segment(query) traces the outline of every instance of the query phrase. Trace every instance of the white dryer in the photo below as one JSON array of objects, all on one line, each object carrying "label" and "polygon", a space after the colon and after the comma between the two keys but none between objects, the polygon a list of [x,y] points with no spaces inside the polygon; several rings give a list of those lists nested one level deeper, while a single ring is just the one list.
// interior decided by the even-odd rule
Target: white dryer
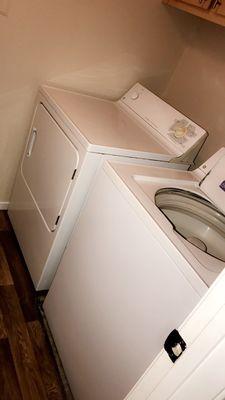
[{"label": "white dryer", "polygon": [[174,161],[174,167],[187,168],[194,160],[205,140],[207,135],[205,131],[138,83],[118,101],[114,102],[79,94],[73,92],[45,86],[40,89],[29,136],[16,179],[9,208],[9,215],[30,273],[36,289],[41,290],[49,288],[75,222],[97,169],[105,157],[135,160],[142,159],[145,164],[149,160],[166,163]]}]

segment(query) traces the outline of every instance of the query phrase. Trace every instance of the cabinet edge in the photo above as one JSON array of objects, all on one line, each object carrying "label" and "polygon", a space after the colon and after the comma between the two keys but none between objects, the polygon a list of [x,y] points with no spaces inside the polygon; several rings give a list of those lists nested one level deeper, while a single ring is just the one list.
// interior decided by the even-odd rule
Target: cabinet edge
[{"label": "cabinet edge", "polygon": [[198,9],[197,7],[183,3],[182,3],[178,0],[162,0],[163,5],[164,4],[178,9],[189,13],[200,18],[204,19],[208,21],[225,27],[225,17],[221,16],[220,15],[216,13],[216,9],[214,10],[208,10]]}]

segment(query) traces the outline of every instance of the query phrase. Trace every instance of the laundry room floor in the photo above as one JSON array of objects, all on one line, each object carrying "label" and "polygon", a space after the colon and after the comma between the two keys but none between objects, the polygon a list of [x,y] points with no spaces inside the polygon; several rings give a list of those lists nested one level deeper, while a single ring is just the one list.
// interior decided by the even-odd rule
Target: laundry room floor
[{"label": "laundry room floor", "polygon": [[39,400],[52,399],[57,400],[66,399],[65,393],[63,387],[50,346],[43,327],[36,301],[35,292],[9,221],[6,212],[0,210],[0,400]]}]

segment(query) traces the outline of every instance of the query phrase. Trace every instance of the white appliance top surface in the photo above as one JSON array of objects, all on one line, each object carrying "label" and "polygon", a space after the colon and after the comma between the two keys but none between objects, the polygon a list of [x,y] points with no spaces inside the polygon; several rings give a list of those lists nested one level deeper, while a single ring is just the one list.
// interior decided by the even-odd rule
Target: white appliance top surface
[{"label": "white appliance top surface", "polygon": [[215,271],[211,271],[212,257],[200,251],[198,255],[194,253],[193,249],[188,247],[187,241],[175,233],[172,225],[157,207],[155,204],[155,195],[157,191],[163,188],[178,188],[192,192],[206,198],[204,191],[203,192],[199,186],[200,181],[204,175],[198,170],[191,172],[165,167],[161,167],[152,161],[152,165],[143,165],[127,163],[122,163],[111,161],[104,165],[108,172],[119,186],[124,193],[130,192],[134,195],[136,207],[139,203],[155,221],[160,228],[165,232],[167,237],[173,242],[175,246],[184,256],[201,277],[207,285],[210,285],[218,275],[216,269],[221,268],[221,261],[218,260],[218,267],[215,257],[213,260],[215,266]]},{"label": "white appliance top surface", "polygon": [[83,144],[87,147],[89,151],[93,151],[113,154],[109,149],[125,149],[130,152],[134,157],[141,155],[138,153],[142,152],[144,157],[148,158],[149,154],[161,154],[163,159],[168,159],[176,154],[169,151],[152,136],[150,132],[131,116],[127,112],[120,108],[116,102],[100,99],[90,96],[75,93],[70,91],[44,86],[41,90],[44,95],[53,103],[56,108],[58,107],[63,114],[72,121],[73,125],[78,128],[83,140]]}]

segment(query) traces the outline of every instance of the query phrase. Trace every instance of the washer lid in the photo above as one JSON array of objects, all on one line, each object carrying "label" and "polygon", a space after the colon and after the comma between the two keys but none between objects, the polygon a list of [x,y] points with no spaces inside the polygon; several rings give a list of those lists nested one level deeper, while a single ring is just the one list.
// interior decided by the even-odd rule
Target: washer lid
[{"label": "washer lid", "polygon": [[200,184],[201,189],[214,204],[217,207],[224,213],[225,213],[225,153],[217,162],[202,180]]}]

